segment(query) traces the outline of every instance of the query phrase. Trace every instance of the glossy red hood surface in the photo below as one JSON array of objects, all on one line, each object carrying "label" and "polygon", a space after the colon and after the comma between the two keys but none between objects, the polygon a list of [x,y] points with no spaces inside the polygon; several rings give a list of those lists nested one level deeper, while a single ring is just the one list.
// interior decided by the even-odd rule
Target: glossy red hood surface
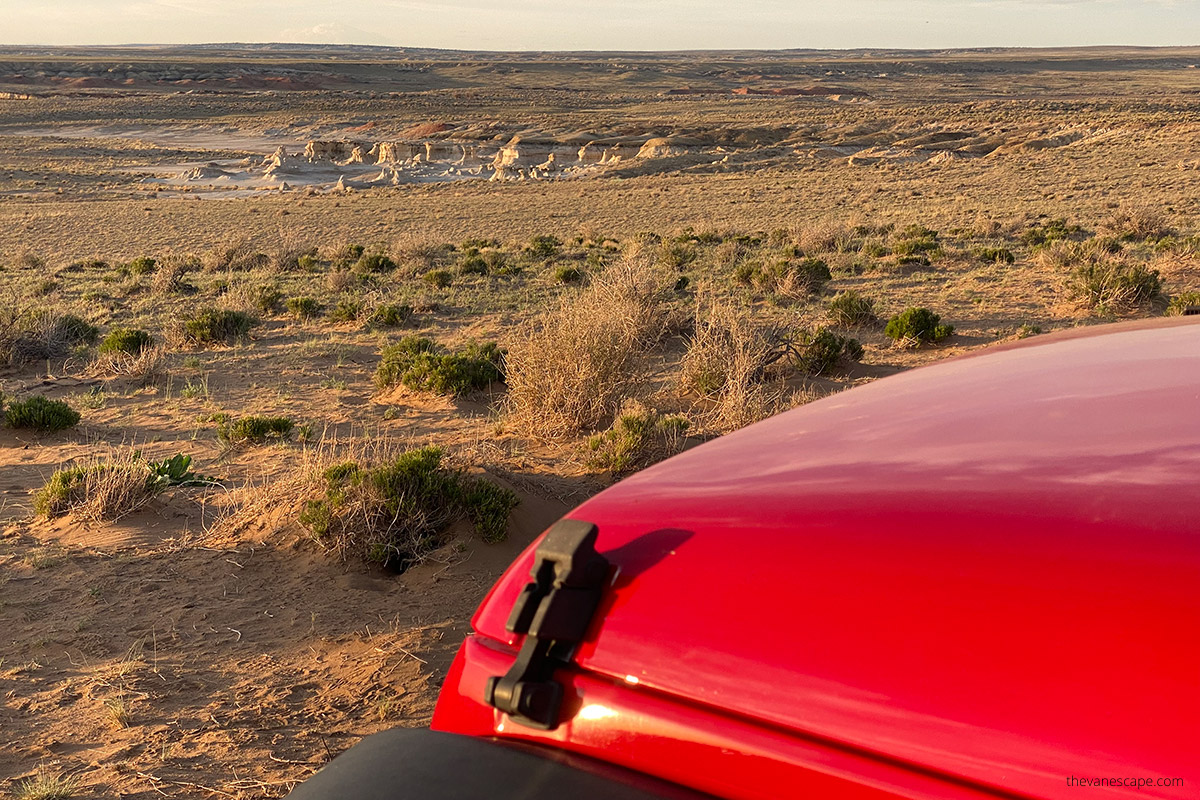
[{"label": "glossy red hood surface", "polygon": [[[841,393],[720,438],[633,476],[585,503],[569,516],[599,525],[598,550],[620,568],[608,600],[576,661],[586,669],[777,727],[861,748],[942,773],[1037,797],[1197,797],[1200,785],[1200,324],[1184,324],[1072,338],[939,363]],[[497,585],[473,621],[481,635],[511,642],[503,623],[531,565],[528,551]],[[1070,778],[1183,778],[1183,788],[1071,788]]]}]

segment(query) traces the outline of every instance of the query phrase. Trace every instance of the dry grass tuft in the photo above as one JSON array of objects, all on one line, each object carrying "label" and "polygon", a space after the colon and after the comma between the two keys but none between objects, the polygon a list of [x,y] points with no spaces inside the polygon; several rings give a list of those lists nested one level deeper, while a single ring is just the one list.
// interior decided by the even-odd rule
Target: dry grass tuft
[{"label": "dry grass tuft", "polygon": [[230,234],[220,243],[214,247],[202,257],[201,261],[203,269],[208,272],[247,270],[262,265],[265,259],[255,251],[253,242],[248,236],[237,234]]},{"label": "dry grass tuft", "polygon": [[544,315],[521,342],[512,346],[506,356],[507,412],[513,426],[533,436],[562,438],[609,422],[643,374],[642,356],[661,338],[671,319],[665,302],[677,276],[655,265],[652,255],[636,251],[609,266],[588,288],[564,301],[560,307]]},{"label": "dry grass tuft", "polygon": [[1099,225],[1102,231],[1117,238],[1132,241],[1156,240],[1172,233],[1165,214],[1161,208],[1147,204],[1121,206]]},{"label": "dry grass tuft", "polygon": [[163,347],[151,346],[142,349],[136,353],[128,353],[117,350],[99,353],[92,364],[91,373],[98,376],[117,376],[137,381],[145,386],[158,381],[166,375],[166,351]]},{"label": "dry grass tuft", "polygon": [[86,521],[109,521],[118,519],[142,507],[152,499],[157,493],[150,480],[151,470],[139,451],[132,448],[119,448],[107,457],[94,456],[82,463],[56,471],[36,495],[34,501],[35,512],[51,517],[69,513]]},{"label": "dry grass tuft", "polygon": [[696,327],[681,364],[681,383],[684,389],[708,401],[708,408],[699,416],[705,427],[717,432],[728,432],[770,416],[782,407],[787,391],[781,382],[768,380],[767,371],[782,355],[783,329],[755,326],[746,315],[731,305],[714,303],[697,314]]},{"label": "dry grass tuft", "polygon": [[12,790],[15,800],[69,800],[74,794],[78,786],[78,781],[75,777],[65,776],[58,773],[51,773],[46,767],[39,767],[35,775],[16,784]]}]

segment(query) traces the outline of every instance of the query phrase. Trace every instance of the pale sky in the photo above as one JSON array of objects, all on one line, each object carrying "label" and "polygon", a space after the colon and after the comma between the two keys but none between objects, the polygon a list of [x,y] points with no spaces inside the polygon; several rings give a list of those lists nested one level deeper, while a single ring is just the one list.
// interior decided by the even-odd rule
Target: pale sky
[{"label": "pale sky", "polygon": [[368,0],[342,4],[316,0],[0,0],[0,44],[87,44],[265,42],[345,43],[492,50],[799,48],[1039,46],[1104,45],[1200,45],[1200,0],[627,0],[451,0],[447,2]]}]

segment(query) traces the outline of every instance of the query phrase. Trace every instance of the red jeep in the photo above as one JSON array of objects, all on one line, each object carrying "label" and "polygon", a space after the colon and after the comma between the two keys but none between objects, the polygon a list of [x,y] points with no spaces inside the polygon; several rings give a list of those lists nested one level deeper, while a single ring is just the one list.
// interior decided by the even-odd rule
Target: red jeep
[{"label": "red jeep", "polygon": [[294,791],[294,798],[609,798],[684,797],[912,800],[1200,798],[1200,325],[1190,317],[1170,320],[1082,329],[994,348],[875,382],[810,404],[686,452],[629,478],[581,505],[528,548],[485,598],[445,682],[430,731],[395,730],[367,738]]}]

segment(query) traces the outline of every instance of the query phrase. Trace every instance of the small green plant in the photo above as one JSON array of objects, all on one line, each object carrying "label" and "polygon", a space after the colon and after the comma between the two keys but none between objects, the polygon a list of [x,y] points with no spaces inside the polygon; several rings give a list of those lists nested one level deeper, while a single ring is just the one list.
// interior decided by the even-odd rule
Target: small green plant
[{"label": "small green plant", "polygon": [[99,329],[87,321],[75,315],[69,314],[63,314],[56,319],[56,328],[71,346],[83,344],[90,345],[95,343],[99,335]]},{"label": "small green plant", "polygon": [[277,312],[283,299],[283,295],[278,287],[271,285],[260,285],[249,290],[247,298],[251,305],[263,314],[270,314]]},{"label": "small green plant", "polygon": [[655,409],[636,407],[624,409],[610,429],[589,437],[586,444],[587,454],[586,463],[590,468],[614,473],[623,473],[644,467],[679,451],[689,423],[685,416],[661,415]]},{"label": "small green plant", "polygon": [[1162,284],[1159,272],[1138,264],[1128,264],[1118,261],[1082,264],[1073,270],[1068,279],[1067,286],[1070,295],[1081,305],[1104,312],[1128,310],[1159,301],[1163,298]]},{"label": "small green plant", "polygon": [[476,250],[468,250],[462,254],[457,263],[457,270],[460,275],[487,275],[490,270],[489,262]]},{"label": "small green plant", "polygon": [[108,333],[99,346],[98,350],[99,354],[116,353],[121,353],[129,355],[137,355],[147,348],[153,346],[153,337],[145,331],[136,329],[120,328],[114,328]]},{"label": "small green plant", "polygon": [[137,257],[123,266],[131,275],[145,275],[155,270],[157,263],[156,259],[148,257]]},{"label": "small green plant", "polygon": [[553,277],[554,281],[558,283],[569,284],[578,283],[583,280],[584,274],[581,269],[573,265],[564,264],[559,266],[554,270]]},{"label": "small green plant", "polygon": [[979,260],[985,263],[1008,264],[1014,263],[1015,257],[1011,250],[1003,247],[978,247],[973,250],[973,255]]},{"label": "small green plant", "polygon": [[449,270],[442,269],[436,269],[428,271],[424,274],[423,278],[425,282],[437,288],[445,288],[451,285],[453,277]]},{"label": "small green plant", "polygon": [[260,445],[272,440],[281,441],[290,437],[295,423],[287,417],[250,416],[219,424],[217,431],[218,440],[229,446],[248,444]]},{"label": "small green plant", "polygon": [[892,251],[886,244],[881,241],[876,240],[865,242],[862,247],[859,253],[872,258],[882,258],[891,255]]},{"label": "small green plant", "polygon": [[823,326],[798,334],[789,347],[794,365],[800,372],[815,376],[823,375],[833,371],[843,360],[854,361],[860,360],[863,354],[863,348],[856,339],[840,336]]},{"label": "small green plant", "polygon": [[343,297],[338,302],[336,306],[330,311],[329,316],[330,320],[336,322],[353,322],[358,320],[363,310],[363,306],[360,301],[347,297]]},{"label": "small green plant", "polygon": [[848,327],[860,327],[870,325],[878,321],[875,312],[875,301],[854,290],[848,290],[837,294],[829,303],[829,316],[831,321],[836,324]]},{"label": "small green plant", "polygon": [[531,238],[524,250],[526,254],[536,259],[548,259],[556,256],[559,252],[562,246],[561,240],[554,236],[548,235],[539,235]]},{"label": "small green plant", "polygon": [[82,417],[64,401],[50,399],[39,395],[24,400],[8,402],[4,410],[5,420],[9,427],[31,429],[41,432],[53,432],[63,430],[77,425]]},{"label": "small green plant", "polygon": [[254,317],[244,312],[225,309],[205,309],[192,316],[185,318],[183,322],[184,337],[193,342],[203,344],[232,343],[245,337],[251,328],[258,324]]},{"label": "small green plant", "polygon": [[375,376],[376,386],[381,389],[400,384],[412,389],[450,395],[460,395],[487,387],[491,382],[503,380],[503,353],[495,343],[471,343],[459,352],[448,352],[429,339],[414,336],[405,338],[383,350],[382,359]]},{"label": "small green plant", "polygon": [[1200,308],[1200,291],[1188,291],[1172,297],[1167,306],[1166,311],[1166,315],[1184,315],[1190,308]]},{"label": "small green plant", "polygon": [[906,346],[918,346],[924,343],[938,342],[953,334],[953,326],[942,324],[939,315],[925,307],[911,307],[889,320],[885,329],[885,334],[899,344]]},{"label": "small green plant", "polygon": [[197,474],[191,469],[192,456],[178,452],[171,458],[156,462],[148,462],[147,466],[150,474],[148,478],[148,485],[157,490],[163,488],[173,486],[202,486],[221,485],[221,480],[210,476]]},{"label": "small green plant", "polygon": [[1019,237],[1023,243],[1031,247],[1039,247],[1054,241],[1075,238],[1082,234],[1082,230],[1079,225],[1068,224],[1067,220],[1063,218],[1049,220],[1044,223],[1034,224]]},{"label": "small green plant", "polygon": [[397,266],[394,260],[382,253],[361,254],[354,265],[353,270],[360,274],[374,274],[385,273],[393,271]]},{"label": "small green plant", "polygon": [[519,500],[512,491],[443,464],[443,451],[433,446],[404,452],[375,466],[363,466],[353,460],[334,465],[324,470],[322,495],[307,502],[298,519],[319,541],[343,555],[355,553],[368,561],[398,572],[423,559],[443,543],[444,530],[455,520],[467,518],[484,541],[495,542],[505,539],[508,517]]},{"label": "small green plant", "polygon": [[411,318],[413,314],[413,309],[410,305],[384,304],[375,308],[368,319],[368,324],[374,327],[396,327],[406,324]]},{"label": "small green plant", "polygon": [[310,297],[292,297],[287,300],[285,305],[289,313],[298,318],[307,320],[315,317],[322,311],[322,304],[314,298]]},{"label": "small green plant", "polygon": [[1043,329],[1039,326],[1035,324],[1025,323],[1018,327],[1016,334],[1016,338],[1021,339],[1032,337],[1043,333]]}]

